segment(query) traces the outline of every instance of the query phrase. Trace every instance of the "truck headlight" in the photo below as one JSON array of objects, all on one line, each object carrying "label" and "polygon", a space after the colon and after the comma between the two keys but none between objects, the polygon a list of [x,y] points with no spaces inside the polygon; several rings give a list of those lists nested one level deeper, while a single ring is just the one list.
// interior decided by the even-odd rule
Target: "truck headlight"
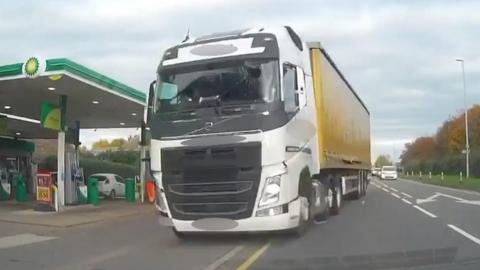
[{"label": "truck headlight", "polygon": [[281,183],[281,175],[276,175],[278,176],[268,177],[266,180],[265,187],[264,185],[259,205],[260,207],[268,205],[275,203],[279,201],[281,188],[280,189]]},{"label": "truck headlight", "polygon": [[259,210],[256,213],[256,217],[262,217],[279,215],[288,212],[288,204],[283,204],[285,205],[280,205],[272,207]]}]

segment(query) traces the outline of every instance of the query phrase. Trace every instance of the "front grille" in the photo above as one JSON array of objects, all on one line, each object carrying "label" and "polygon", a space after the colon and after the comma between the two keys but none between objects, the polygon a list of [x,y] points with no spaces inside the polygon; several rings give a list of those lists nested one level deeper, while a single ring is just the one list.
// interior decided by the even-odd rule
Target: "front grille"
[{"label": "front grille", "polygon": [[260,179],[261,169],[261,146],[259,142],[228,145],[197,147],[186,147],[161,149],[162,171],[162,180],[169,207],[173,218],[183,220],[194,220],[209,217],[220,217],[234,219],[239,219],[251,217]]}]

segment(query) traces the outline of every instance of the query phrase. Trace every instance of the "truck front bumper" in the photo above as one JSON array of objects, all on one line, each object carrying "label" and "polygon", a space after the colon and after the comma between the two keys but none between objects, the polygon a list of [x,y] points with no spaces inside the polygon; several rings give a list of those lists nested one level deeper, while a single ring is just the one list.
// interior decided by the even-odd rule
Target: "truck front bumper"
[{"label": "truck front bumper", "polygon": [[181,220],[173,219],[161,214],[158,215],[159,224],[166,226],[173,226],[178,232],[261,232],[287,230],[297,227],[299,223],[300,201],[297,199],[288,204],[288,212],[278,215],[258,217],[252,217],[238,220],[234,220],[219,218],[208,218],[196,220]]}]

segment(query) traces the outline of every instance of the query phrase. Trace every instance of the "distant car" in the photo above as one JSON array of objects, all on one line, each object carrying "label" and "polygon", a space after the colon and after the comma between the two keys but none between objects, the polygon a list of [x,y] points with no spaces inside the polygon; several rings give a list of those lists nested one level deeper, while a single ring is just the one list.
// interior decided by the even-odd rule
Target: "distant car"
[{"label": "distant car", "polygon": [[385,180],[390,179],[392,180],[396,180],[398,177],[397,168],[394,166],[383,166],[380,173],[380,179]]},{"label": "distant car", "polygon": [[376,176],[379,177],[380,175],[380,173],[381,169],[379,168],[373,168],[372,171],[372,176]]},{"label": "distant car", "polygon": [[94,177],[98,179],[98,189],[100,194],[109,198],[113,200],[118,196],[125,196],[125,181],[122,177],[115,174],[103,173],[99,174],[94,174],[89,177]]}]

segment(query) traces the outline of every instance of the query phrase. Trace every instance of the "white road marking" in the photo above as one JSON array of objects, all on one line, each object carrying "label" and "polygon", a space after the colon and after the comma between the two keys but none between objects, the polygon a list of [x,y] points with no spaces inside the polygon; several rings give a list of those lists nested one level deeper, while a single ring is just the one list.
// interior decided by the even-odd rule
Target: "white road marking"
[{"label": "white road marking", "polygon": [[414,208],[415,208],[427,215],[431,217],[432,218],[437,218],[437,216],[422,208],[417,205],[415,205]]},{"label": "white road marking", "polygon": [[402,197],[402,201],[406,203],[411,205],[412,203],[409,201],[403,198]]},{"label": "white road marking", "polygon": [[397,198],[402,198],[400,196],[392,192],[391,191],[391,195]]},{"label": "white road marking", "polygon": [[229,260],[242,250],[243,250],[244,246],[242,245],[241,245],[234,248],[224,255],[202,270],[214,270],[218,268],[223,264]]},{"label": "white road marking", "polygon": [[390,187],[390,189],[396,192],[398,192],[398,190],[392,187]]},{"label": "white road marking", "polygon": [[409,198],[412,198],[412,196],[406,193],[402,192],[401,193],[401,194]]},{"label": "white road marking", "polygon": [[450,224],[448,224],[448,228],[449,227],[455,231],[469,239],[475,243],[479,245],[480,245],[480,239],[474,236],[459,228],[454,225]]},{"label": "white road marking", "polygon": [[427,203],[428,202],[432,202],[436,201],[436,198],[439,197],[445,197],[450,198],[456,200],[456,202],[466,204],[476,205],[480,205],[480,201],[468,200],[461,198],[457,197],[447,194],[436,192],[435,194],[427,198],[423,199],[418,199],[416,200],[417,204]]},{"label": "white road marking", "polygon": [[388,189],[384,188],[382,188],[382,190],[388,193],[390,191]]},{"label": "white road marking", "polygon": [[5,237],[0,238],[0,249],[10,248],[18,246],[26,245],[34,243],[46,241],[58,238],[56,237],[45,236],[41,236],[33,234],[27,234],[19,234],[11,236]]}]

